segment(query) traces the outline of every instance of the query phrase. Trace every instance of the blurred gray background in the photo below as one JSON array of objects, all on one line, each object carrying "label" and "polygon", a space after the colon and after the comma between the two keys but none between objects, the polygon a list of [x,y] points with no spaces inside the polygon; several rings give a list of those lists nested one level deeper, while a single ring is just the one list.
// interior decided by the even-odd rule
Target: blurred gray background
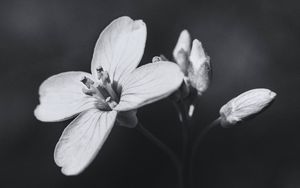
[{"label": "blurred gray background", "polygon": [[[0,188],[30,187],[35,188],[86,187],[121,188],[138,187],[149,188],[156,187],[175,187],[177,183],[176,173],[167,156],[135,130],[115,126],[107,141],[95,160],[81,175],[74,177],[67,177],[61,174],[53,159],[53,150],[64,128],[70,122],[50,123],[42,123],[35,119],[33,111],[38,102],[38,88],[41,82],[51,75],[70,70],[78,70],[89,71],[94,45],[102,29],[114,19],[125,14],[135,19],[144,19],[148,28],[147,44],[142,63],[149,63],[153,56],[163,53],[170,58],[178,36],[182,29],[188,29],[193,37],[201,40],[213,63],[213,81],[211,87],[200,100],[196,109],[194,132],[198,131],[205,125],[217,117],[219,108],[231,98],[249,89],[261,87],[269,88],[278,94],[277,99],[272,107],[256,118],[239,128],[229,129],[218,128],[211,131],[199,149],[195,171],[197,187],[221,188],[293,188],[300,187],[300,148],[299,103],[300,7],[299,1],[280,0],[276,1],[266,0],[241,1],[189,0],[185,1],[159,0],[97,0],[84,1],[40,0],[12,0],[8,1],[0,0],[0,61],[1,65],[0,120]],[[181,131],[176,112],[167,99],[140,109],[138,115],[143,124],[152,132],[172,147],[176,152],[180,153]]]}]

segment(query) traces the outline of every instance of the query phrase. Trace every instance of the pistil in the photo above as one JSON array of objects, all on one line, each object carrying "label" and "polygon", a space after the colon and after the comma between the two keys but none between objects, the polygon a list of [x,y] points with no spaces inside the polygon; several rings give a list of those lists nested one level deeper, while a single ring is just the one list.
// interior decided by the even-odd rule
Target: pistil
[{"label": "pistil", "polygon": [[93,81],[89,78],[84,76],[84,78],[80,81],[87,87],[82,89],[83,93],[86,93],[84,94],[92,96],[100,100],[104,101],[105,98],[104,97],[101,93],[97,88],[96,86],[95,88],[95,82]]},{"label": "pistil", "polygon": [[111,81],[109,75],[107,71],[104,71],[102,67],[99,67],[97,70],[98,78],[100,81],[99,85],[101,88],[105,88],[106,92],[110,95],[112,100],[118,102],[118,98],[114,90],[113,90]]}]

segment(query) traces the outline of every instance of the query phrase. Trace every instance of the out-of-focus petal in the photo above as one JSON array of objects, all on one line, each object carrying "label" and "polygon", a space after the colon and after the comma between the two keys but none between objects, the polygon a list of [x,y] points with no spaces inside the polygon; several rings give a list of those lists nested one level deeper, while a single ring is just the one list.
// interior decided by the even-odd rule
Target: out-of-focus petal
[{"label": "out-of-focus petal", "polygon": [[149,103],[151,103],[166,97],[179,88],[183,80],[183,74],[178,66],[174,63],[162,61],[155,63],[150,63],[142,66],[133,71],[131,75],[122,83],[122,91],[120,100],[119,104],[115,108],[116,110],[121,111],[125,111],[133,109],[136,109]]},{"label": "out-of-focus petal", "polygon": [[180,67],[184,74],[187,74],[187,69],[189,65],[189,61],[188,58],[190,54],[191,46],[191,39],[190,35],[187,30],[183,30],[180,35],[178,39],[178,41],[173,51],[173,57],[176,62]]},{"label": "out-of-focus petal", "polygon": [[54,153],[54,157],[55,161],[58,166],[62,167],[62,173],[66,175],[76,175],[83,171],[93,160],[105,141],[109,134],[114,124],[116,117],[117,113],[116,111],[102,112],[96,109],[91,109],[83,112],[66,127],[63,133],[56,146]]},{"label": "out-of-focus petal", "polygon": [[141,20],[133,20],[128,17],[124,16],[115,20],[104,29],[99,38],[96,44],[92,61],[91,68],[92,74],[95,75],[97,74],[96,69],[100,66],[109,73],[111,79],[117,82],[125,76],[136,68],[140,61],[144,52],[145,45],[146,39],[146,27],[145,23]]},{"label": "out-of-focus petal", "polygon": [[131,110],[129,111],[122,111],[118,113],[116,121],[116,125],[123,126],[129,128],[133,128],[137,125],[138,121],[137,116],[136,117],[137,110]]},{"label": "out-of-focus petal", "polygon": [[59,121],[67,119],[83,111],[94,107],[96,103],[96,99],[87,95],[82,92],[82,88],[85,86],[81,82],[81,80],[84,76],[91,77],[91,75],[87,73],[77,71],[79,72],[66,72],[55,75],[50,77],[44,81],[41,85],[39,89],[40,100],[40,104],[36,108],[34,112],[35,117],[42,121],[48,122],[55,121]]},{"label": "out-of-focus petal", "polygon": [[185,53],[189,54],[191,49],[191,38],[189,32],[186,30],[184,30],[181,32],[176,45],[173,51],[173,56],[176,61],[176,59],[178,54],[182,49]]},{"label": "out-of-focus petal", "polygon": [[194,41],[193,39],[193,43],[190,56],[189,58],[194,70],[197,71],[200,67],[201,65],[207,61],[209,61],[209,57],[207,56],[206,55],[202,46],[201,42],[199,40],[195,39]]}]

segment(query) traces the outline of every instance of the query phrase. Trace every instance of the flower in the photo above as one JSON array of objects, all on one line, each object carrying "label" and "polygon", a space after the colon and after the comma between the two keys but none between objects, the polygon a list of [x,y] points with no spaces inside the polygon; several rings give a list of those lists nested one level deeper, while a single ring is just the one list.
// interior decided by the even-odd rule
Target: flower
[{"label": "flower", "polygon": [[173,51],[173,57],[176,62],[180,67],[185,76],[186,83],[190,93],[193,88],[196,89],[198,95],[202,95],[207,89],[209,85],[211,72],[210,59],[205,53],[200,41],[194,38],[191,49],[191,39],[190,35],[187,30],[183,30],[180,35],[177,43]]},{"label": "flower", "polygon": [[168,96],[180,86],[183,79],[183,75],[178,67],[174,64],[170,62],[162,61],[147,64],[136,68],[142,57],[144,50],[146,38],[146,26],[142,20],[134,20],[125,16],[117,19],[107,26],[101,34],[96,44],[91,64],[91,74],[84,72],[77,71],[71,72],[66,72],[52,76],[44,81],[39,88],[40,103],[35,109],[34,114],[37,119],[46,122],[52,122],[65,120],[79,114],[64,130],[55,148],[54,157],[56,164],[62,168],[62,172],[66,175],[76,175],[83,171],[93,160],[105,141],[115,123],[127,127],[133,127],[137,124],[136,109],[147,104],[154,102]]},{"label": "flower", "polygon": [[221,107],[220,112],[220,123],[222,127],[231,127],[240,122],[244,120],[254,116],[261,112],[264,109],[269,106],[276,96],[276,93],[273,92],[268,89],[258,88],[260,89],[253,89],[243,93],[236,97],[232,99],[227,103]]}]

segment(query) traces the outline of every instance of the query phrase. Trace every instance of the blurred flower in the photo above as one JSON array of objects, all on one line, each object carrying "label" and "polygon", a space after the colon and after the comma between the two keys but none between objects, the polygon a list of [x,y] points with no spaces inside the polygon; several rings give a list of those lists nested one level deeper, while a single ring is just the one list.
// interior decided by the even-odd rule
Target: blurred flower
[{"label": "blurred flower", "polygon": [[42,121],[49,122],[61,121],[72,117],[79,114],[64,130],[61,137],[56,146],[54,153],[54,157],[56,164],[62,168],[62,172],[66,175],[75,175],[83,171],[93,160],[105,141],[115,123],[127,127],[133,127],[137,124],[136,109],[140,107],[166,97],[178,88],[181,84],[183,79],[183,75],[178,67],[171,62],[159,61],[155,63],[150,63],[136,68],[142,57],[144,50],[146,38],[146,26],[142,20],[133,20],[128,17],[120,17],[107,26],[101,34],[96,44],[91,65],[91,74],[77,71],[71,72],[67,72],[52,76],[43,82],[39,89],[40,99],[40,103],[34,111],[36,118]]},{"label": "blurred flower", "polygon": [[273,92],[268,89],[253,89],[243,93],[229,101],[229,102],[221,107],[220,112],[220,122],[222,127],[231,127],[238,123],[239,122],[249,118],[253,117],[259,113],[264,109],[269,106],[276,96],[276,93]]},{"label": "blurred flower", "polygon": [[188,89],[189,94],[193,88],[197,91],[198,95],[202,95],[207,89],[210,81],[211,68],[210,63],[210,57],[205,54],[204,50],[200,41],[194,38],[191,49],[191,38],[187,30],[183,30],[180,35],[177,43],[174,49],[173,53],[173,57],[176,62],[180,67],[185,76],[186,85]]}]

